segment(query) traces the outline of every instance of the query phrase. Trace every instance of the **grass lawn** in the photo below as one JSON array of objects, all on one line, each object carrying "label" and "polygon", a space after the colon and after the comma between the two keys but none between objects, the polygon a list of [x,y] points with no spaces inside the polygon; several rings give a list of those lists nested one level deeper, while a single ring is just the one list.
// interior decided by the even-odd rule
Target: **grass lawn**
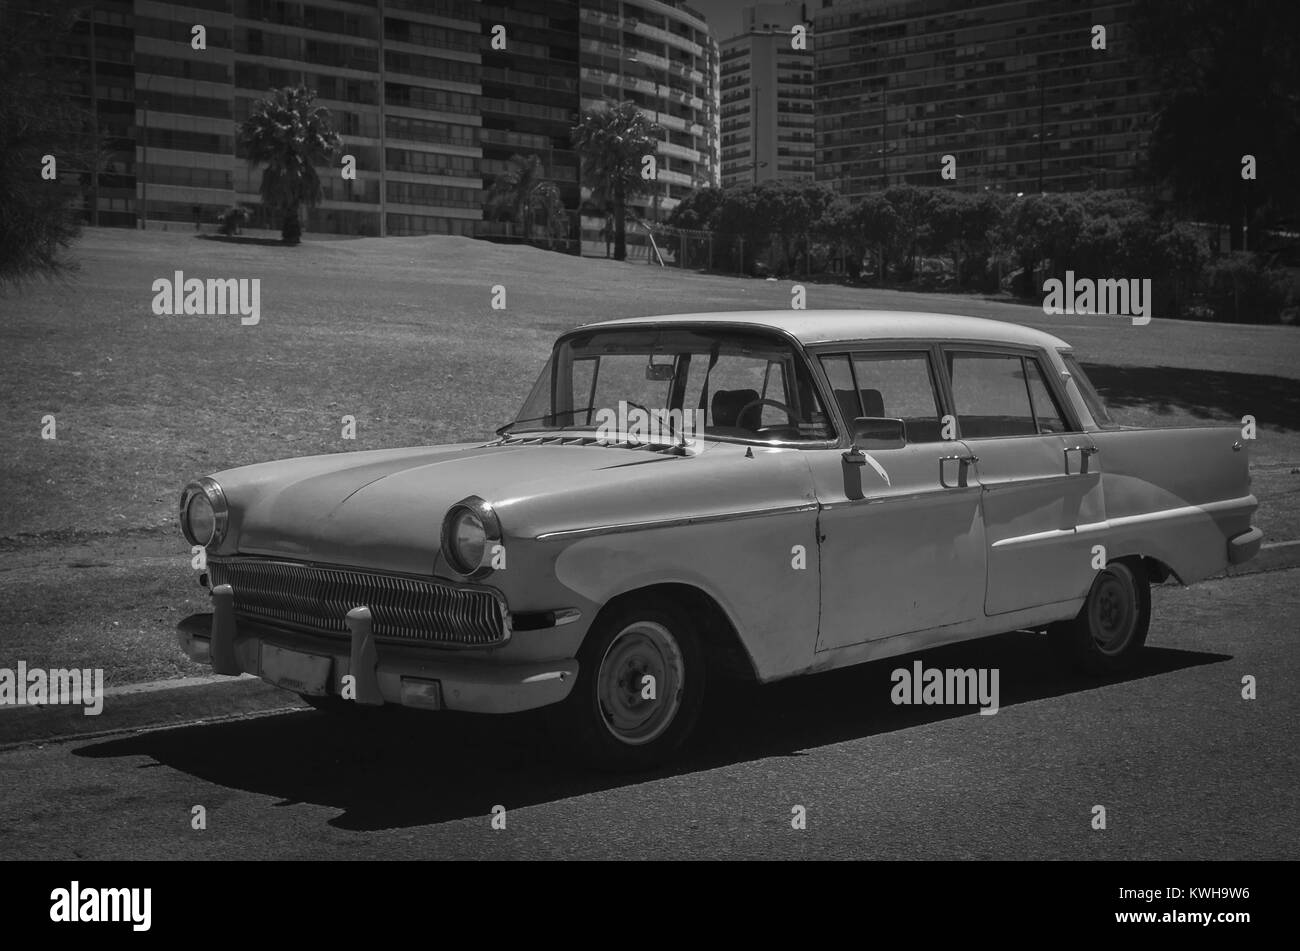
[{"label": "grass lawn", "polygon": [[[482,438],[512,416],[537,375],[554,336],[580,323],[611,317],[692,311],[789,308],[792,283],[711,276],[446,237],[313,241],[294,248],[204,241],[189,234],[90,229],[73,251],[81,269],[67,281],[0,294],[0,387],[5,411],[0,420],[0,597],[23,606],[24,624],[0,632],[0,661],[76,655],[108,628],[104,604],[117,596],[136,606],[118,624],[168,643],[185,598],[197,601],[173,510],[183,483],[206,472],[288,456]],[[1074,345],[1123,423],[1181,425],[1258,418],[1260,439],[1251,447],[1260,524],[1272,539],[1300,537],[1300,394],[1300,331],[1292,328],[1235,326],[1156,320],[1144,328],[1116,318],[1048,317],[1038,308],[968,297],[807,285],[808,308],[866,307],[962,313],[1018,322],[1055,332]],[[187,277],[261,279],[261,322],[242,327],[238,317],[154,316],[152,282],[179,270]],[[191,672],[183,659],[135,664],[130,678]],[[489,306],[493,284],[505,285],[508,307],[498,312]],[[344,413],[359,421],[356,441],[339,438]],[[57,440],[40,439],[44,415],[57,418]],[[123,538],[145,547],[134,560],[122,558]],[[90,566],[66,577],[70,550]],[[130,663],[114,654],[104,667]]]}]

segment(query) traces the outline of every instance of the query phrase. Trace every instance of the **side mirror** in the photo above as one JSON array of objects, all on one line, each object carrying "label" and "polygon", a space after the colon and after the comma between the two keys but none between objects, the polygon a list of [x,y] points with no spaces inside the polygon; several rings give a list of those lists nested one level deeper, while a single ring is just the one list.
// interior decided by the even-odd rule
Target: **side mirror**
[{"label": "side mirror", "polygon": [[858,417],[851,422],[851,448],[842,455],[846,463],[854,465],[864,465],[866,461],[863,451],[896,449],[905,447],[907,443],[904,423],[901,419],[870,417]]}]

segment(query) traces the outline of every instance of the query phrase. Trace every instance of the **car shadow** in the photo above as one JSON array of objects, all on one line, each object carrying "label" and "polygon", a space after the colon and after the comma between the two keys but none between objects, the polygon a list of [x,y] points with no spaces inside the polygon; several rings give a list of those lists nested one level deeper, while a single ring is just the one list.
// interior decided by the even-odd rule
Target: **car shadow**
[{"label": "car shadow", "polygon": [[139,768],[164,765],[214,784],[280,798],[278,805],[312,803],[342,810],[329,825],[360,831],[410,827],[488,815],[495,804],[514,809],[759,759],[802,755],[808,749],[912,728],[957,717],[979,716],[976,706],[894,706],[892,671],[921,659],[926,668],[997,668],[1000,708],[1228,660],[1226,655],[1162,648],[1146,649],[1138,668],[1122,678],[1102,681],[1065,674],[1042,634],[1017,632],[764,686],[716,682],[711,686],[704,715],[690,745],[669,767],[633,775],[590,772],[566,765],[551,746],[539,711],[495,718],[450,712],[431,714],[387,708],[356,721],[308,710],[253,719],[168,729],[95,743],[76,749],[75,755],[98,759],[143,756],[152,760]]},{"label": "car shadow", "polygon": [[1209,421],[1230,424],[1248,413],[1259,413],[1259,408],[1267,407],[1266,418],[1260,417],[1268,426],[1293,430],[1300,429],[1300,390],[1294,379],[1231,372],[1169,367],[1136,367],[1084,363],[1084,370],[1110,407],[1119,410],[1132,406],[1148,406],[1164,412],[1177,408]]}]

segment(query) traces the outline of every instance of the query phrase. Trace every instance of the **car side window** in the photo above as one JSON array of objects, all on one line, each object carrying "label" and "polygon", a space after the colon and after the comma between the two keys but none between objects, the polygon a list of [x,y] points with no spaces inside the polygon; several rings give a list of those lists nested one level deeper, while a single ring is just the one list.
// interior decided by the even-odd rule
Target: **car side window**
[{"label": "car side window", "polygon": [[923,351],[873,351],[823,356],[822,363],[846,421],[861,416],[903,419],[908,442],[933,442],[941,440],[941,414],[927,353]]},{"label": "car side window", "polygon": [[861,404],[856,393],[848,354],[822,355],[820,361],[831,387],[831,394],[835,399],[846,425],[851,424],[852,420],[862,415]]},{"label": "car side window", "polygon": [[1068,351],[1058,351],[1064,362],[1074,384],[1098,427],[1102,429],[1112,429],[1119,428],[1119,424],[1114,421],[1100,395],[1073,354]]},{"label": "car side window", "polygon": [[1027,380],[1032,406],[1039,433],[1063,433],[1070,430],[1060,405],[1046,383],[1038,360],[1031,358],[1024,358]]},{"label": "car side window", "polygon": [[949,351],[947,357],[956,413],[962,438],[973,438],[1028,435],[1036,434],[1037,428],[1021,355]]}]

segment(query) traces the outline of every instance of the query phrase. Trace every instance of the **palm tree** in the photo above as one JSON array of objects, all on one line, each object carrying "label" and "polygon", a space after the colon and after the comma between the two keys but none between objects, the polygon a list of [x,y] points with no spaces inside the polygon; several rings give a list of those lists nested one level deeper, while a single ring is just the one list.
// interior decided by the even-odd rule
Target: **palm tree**
[{"label": "palm tree", "polygon": [[340,139],[332,128],[328,109],[315,104],[315,92],[301,85],[277,89],[255,104],[252,112],[238,129],[238,144],[251,165],[264,164],[260,192],[264,205],[274,214],[282,215],[282,240],[289,245],[299,244],[302,228],[300,218],[301,206],[313,207],[323,198],[323,191],[317,167],[329,164],[340,145]]},{"label": "palm tree", "polygon": [[584,111],[578,124],[571,131],[572,142],[580,155],[584,182],[597,192],[608,197],[614,215],[614,258],[621,261],[626,259],[626,208],[628,200],[650,192],[649,182],[642,177],[643,157],[654,154],[663,129],[643,114],[634,102],[627,101],[616,103],[608,101],[598,107]]},{"label": "palm tree", "polygon": [[496,177],[490,190],[487,202],[489,213],[506,217],[520,225],[526,239],[532,238],[535,215],[540,211],[548,227],[563,206],[558,186],[542,178],[544,167],[538,155],[515,155],[510,159],[510,167]]}]

